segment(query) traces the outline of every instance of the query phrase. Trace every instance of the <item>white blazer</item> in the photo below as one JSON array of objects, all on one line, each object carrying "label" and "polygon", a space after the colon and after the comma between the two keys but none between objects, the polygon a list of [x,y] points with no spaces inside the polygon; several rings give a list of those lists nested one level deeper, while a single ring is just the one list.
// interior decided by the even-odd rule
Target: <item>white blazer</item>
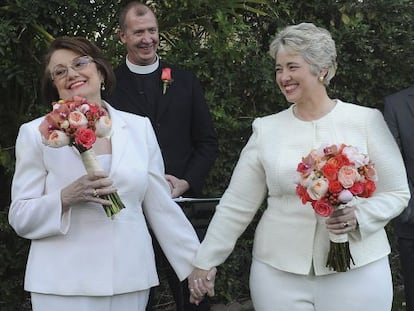
[{"label": "white blazer", "polygon": [[16,143],[16,167],[12,185],[12,201],[9,213],[9,222],[19,236],[32,240],[25,277],[25,290],[32,292],[66,295],[78,295],[97,296],[118,294],[147,289],[158,284],[155,262],[151,239],[146,222],[147,221],[157,237],[164,252],[181,280],[187,277],[192,270],[191,262],[199,245],[199,241],[193,228],[178,205],[171,199],[169,187],[164,177],[164,169],[162,157],[150,121],[146,118],[119,111],[106,104],[113,124],[112,147],[112,160],[109,175],[126,207],[112,219],[107,217],[101,205],[93,203],[74,205],[63,217],[60,190],[87,172],[75,147],[50,148],[42,144],[38,127],[43,118],[36,119],[21,126]]},{"label": "white blazer", "polygon": [[309,204],[303,205],[295,193],[296,169],[299,162],[313,149],[318,148],[323,144],[338,144],[343,143],[357,147],[360,152],[368,154],[376,166],[379,178],[376,191],[373,196],[367,199],[358,199],[355,203],[359,229],[349,235],[350,250],[355,262],[352,268],[360,267],[383,257],[390,253],[390,249],[384,227],[391,219],[399,214],[407,204],[410,197],[404,165],[398,148],[381,114],[378,110],[337,101],[336,107],[321,119],[307,122],[298,119],[293,115],[292,107],[277,114],[256,119],[253,124],[253,134],[243,150],[228,187],[219,204],[195,259],[194,265],[207,270],[222,263],[233,249],[238,238],[249,224],[264,200],[267,199],[267,205],[256,230],[253,251],[254,258],[280,270],[305,275],[310,273],[312,266],[317,276],[332,273],[326,266],[329,249],[329,237],[324,218],[317,216]]}]

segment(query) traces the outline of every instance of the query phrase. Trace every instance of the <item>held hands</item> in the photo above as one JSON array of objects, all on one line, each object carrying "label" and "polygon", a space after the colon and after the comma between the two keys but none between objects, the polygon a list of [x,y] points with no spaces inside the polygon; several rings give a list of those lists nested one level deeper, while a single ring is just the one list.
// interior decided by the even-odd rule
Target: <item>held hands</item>
[{"label": "held hands", "polygon": [[187,181],[183,179],[179,179],[175,176],[166,174],[165,177],[170,186],[172,198],[176,198],[180,196],[188,190],[189,190],[190,186],[188,182]]},{"label": "held hands", "polygon": [[188,278],[188,283],[190,294],[190,303],[198,305],[204,298],[205,293],[210,297],[214,296],[214,290],[215,278],[217,269],[214,267],[209,270],[204,270],[195,268]]},{"label": "held hands", "polygon": [[348,233],[357,229],[358,227],[358,223],[355,212],[356,206],[346,206],[341,209],[336,209],[330,217],[326,221],[327,228],[331,233],[338,234]]},{"label": "held hands", "polygon": [[116,192],[118,190],[112,187],[113,182],[109,179],[107,174],[103,171],[96,171],[93,173],[82,176],[66,187],[62,189],[61,193],[62,207],[62,213],[66,212],[70,206],[77,203],[88,202],[93,202],[98,203],[104,205],[109,205],[112,203],[109,201],[101,198],[100,196]]}]

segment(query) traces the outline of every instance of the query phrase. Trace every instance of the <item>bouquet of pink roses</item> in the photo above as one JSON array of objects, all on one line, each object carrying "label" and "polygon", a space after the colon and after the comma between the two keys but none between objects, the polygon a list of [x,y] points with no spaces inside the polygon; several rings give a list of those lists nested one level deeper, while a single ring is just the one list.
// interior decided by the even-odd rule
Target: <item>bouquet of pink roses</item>
[{"label": "bouquet of pink roses", "polygon": [[[319,215],[326,217],[330,216],[334,210],[349,202],[355,197],[369,198],[376,189],[377,174],[374,165],[367,155],[361,153],[354,147],[342,144],[340,145],[332,145],[313,150],[298,164],[297,171],[300,175],[296,188],[296,193],[304,204],[310,202],[315,212]],[[336,235],[330,233],[330,249],[327,262],[327,267],[339,272],[347,271],[350,267],[350,262],[353,261],[349,248],[348,238],[347,234]]]},{"label": "bouquet of pink roses", "polygon": [[[79,151],[82,160],[88,173],[101,170],[93,150],[91,149],[96,140],[96,137],[106,137],[110,136],[112,123],[106,110],[99,106],[90,103],[83,97],[76,96],[72,99],[68,100],[61,100],[52,103],[53,107],[52,111],[46,115],[39,127],[42,136],[42,140],[45,145],[56,148],[67,146],[73,146]],[[108,217],[112,217],[122,209],[124,205],[116,192],[102,197],[112,202],[111,206],[103,206]]]}]

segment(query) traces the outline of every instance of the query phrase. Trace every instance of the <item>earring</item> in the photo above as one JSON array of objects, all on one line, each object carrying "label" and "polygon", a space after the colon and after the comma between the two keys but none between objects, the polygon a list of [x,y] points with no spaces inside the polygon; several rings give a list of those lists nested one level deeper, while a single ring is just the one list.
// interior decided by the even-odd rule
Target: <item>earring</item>
[{"label": "earring", "polygon": [[105,91],[105,83],[103,80],[101,83],[101,91]]},{"label": "earring", "polygon": [[322,82],[324,81],[324,77],[323,76],[319,76],[318,79],[321,83]]}]

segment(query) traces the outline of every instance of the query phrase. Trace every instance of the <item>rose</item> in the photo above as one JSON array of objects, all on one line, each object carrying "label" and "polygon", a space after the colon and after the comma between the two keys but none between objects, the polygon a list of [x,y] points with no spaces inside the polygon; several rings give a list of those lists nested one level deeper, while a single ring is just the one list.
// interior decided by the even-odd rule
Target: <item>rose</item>
[{"label": "rose", "polygon": [[353,185],[349,188],[348,189],[352,194],[357,196],[363,193],[365,187],[363,183],[361,182],[355,182],[354,185]]},{"label": "rose", "polygon": [[344,166],[339,169],[338,176],[338,180],[342,185],[345,188],[350,188],[356,182],[359,175],[357,171],[354,167],[348,166]]},{"label": "rose", "polygon": [[326,155],[334,155],[338,153],[338,146],[336,145],[331,145],[323,148],[323,153]]},{"label": "rose", "polygon": [[163,68],[162,71],[161,80],[164,82],[170,82],[171,80],[171,68],[166,67],[168,68]]},{"label": "rose", "polygon": [[338,170],[336,166],[328,161],[322,168],[322,171],[324,175],[328,180],[332,181],[336,179],[337,177]]},{"label": "rose", "polygon": [[62,131],[58,130],[53,130],[49,135],[45,143],[51,147],[57,148],[69,145],[70,141],[69,137]]},{"label": "rose", "polygon": [[355,166],[357,168],[361,167],[367,164],[368,164],[368,160],[369,160],[367,156],[363,154],[358,152],[358,149],[352,146],[347,146],[343,149],[342,153],[347,156],[347,157]]},{"label": "rose", "polygon": [[165,94],[168,86],[170,84],[174,81],[173,80],[171,76],[171,68],[167,67],[162,69],[161,79],[163,83],[163,94]]},{"label": "rose", "polygon": [[359,196],[366,198],[371,197],[375,190],[376,190],[376,186],[374,182],[370,180],[366,180],[368,181],[363,185],[365,185],[364,192]]},{"label": "rose", "polygon": [[333,210],[333,208],[331,204],[330,204],[325,200],[319,200],[317,201],[312,203],[312,206],[315,212],[316,213],[321,216],[326,217],[330,216],[332,214]]},{"label": "rose", "polygon": [[51,126],[45,119],[39,126],[39,130],[41,134],[42,140],[45,144],[50,134],[51,130]]},{"label": "rose", "polygon": [[73,111],[69,114],[69,118],[68,119],[71,126],[76,127],[85,127],[88,123],[88,121],[86,117],[82,112],[78,111]]},{"label": "rose", "polygon": [[329,186],[328,188],[330,193],[339,193],[343,188],[340,182],[336,180],[332,181],[329,182]]},{"label": "rose", "polygon": [[84,114],[86,114],[90,109],[90,108],[89,104],[85,104],[87,103],[83,104],[79,107],[79,111],[83,113]]},{"label": "rose", "polygon": [[351,191],[347,190],[342,190],[338,196],[338,200],[342,203],[347,203],[351,201],[353,197],[353,193]]},{"label": "rose", "polygon": [[298,163],[298,165],[296,171],[302,174],[306,172],[309,172],[309,166],[302,162]]},{"label": "rose", "polygon": [[49,129],[57,129],[59,128],[61,123],[65,121],[70,112],[67,106],[63,104],[55,104],[52,111],[45,117],[45,122],[49,125]]},{"label": "rose", "polygon": [[96,123],[96,128],[95,132],[97,137],[106,137],[110,135],[112,122],[111,123],[111,119],[107,116],[101,116]]},{"label": "rose", "polygon": [[94,105],[89,105],[89,111],[94,114],[101,112],[99,111],[103,112],[103,110],[100,110],[99,107],[98,107]]},{"label": "rose", "polygon": [[60,100],[56,102],[53,102],[52,107],[52,111],[57,111],[62,112],[67,111],[68,113],[70,109],[69,108],[65,102],[64,100]]},{"label": "rose", "polygon": [[333,166],[337,168],[338,169],[343,166],[345,165],[349,165],[350,163],[347,157],[342,154],[339,154],[335,156],[328,159],[327,163],[328,163]]},{"label": "rose", "polygon": [[307,156],[302,158],[302,162],[310,168],[314,165],[317,160],[318,158],[319,160],[320,156],[317,151],[318,150],[312,150]]},{"label": "rose", "polygon": [[299,197],[301,200],[302,204],[306,204],[304,203],[309,202],[313,200],[309,197],[309,195],[307,191],[306,188],[299,184],[296,187],[296,193]]},{"label": "rose", "polygon": [[367,178],[368,179],[375,182],[378,180],[377,172],[372,163],[369,163],[366,168],[365,175]]},{"label": "rose", "polygon": [[322,198],[327,193],[328,189],[328,180],[325,178],[319,178],[311,181],[307,189],[309,194],[310,198],[314,200],[318,200]]},{"label": "rose", "polygon": [[90,149],[95,142],[96,140],[96,136],[94,131],[90,129],[81,127],[80,129],[79,127],[75,134],[75,144],[82,149],[86,150]]},{"label": "rose", "polygon": [[301,184],[306,188],[308,188],[314,181],[315,180],[320,178],[320,175],[317,176],[315,173],[315,171],[311,170],[309,173],[309,175],[304,174],[302,175]]}]

